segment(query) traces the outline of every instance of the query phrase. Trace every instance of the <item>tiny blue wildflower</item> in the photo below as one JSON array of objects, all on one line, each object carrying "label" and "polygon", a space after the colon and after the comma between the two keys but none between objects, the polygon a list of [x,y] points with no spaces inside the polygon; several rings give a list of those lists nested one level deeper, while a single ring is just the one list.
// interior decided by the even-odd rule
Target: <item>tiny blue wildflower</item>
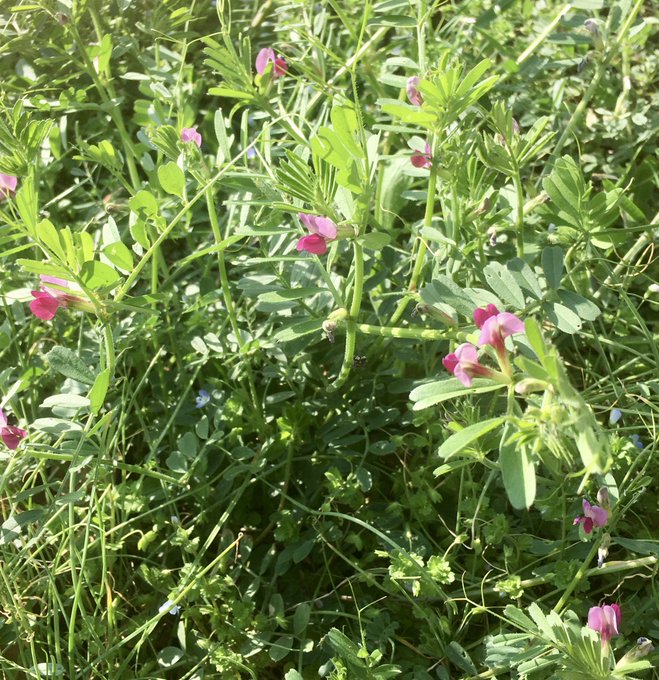
[{"label": "tiny blue wildflower", "polygon": [[644,444],[640,441],[640,436],[637,434],[633,434],[631,437],[632,442],[638,449],[642,449],[644,448]]},{"label": "tiny blue wildflower", "polygon": [[200,388],[198,396],[195,399],[196,404],[195,408],[202,408],[209,403],[210,399],[210,394],[206,391]]},{"label": "tiny blue wildflower", "polygon": [[168,599],[159,609],[159,613],[167,612],[172,615],[177,615],[180,610],[179,606],[174,604],[173,600]]},{"label": "tiny blue wildflower", "polygon": [[180,524],[180,520],[178,516],[174,515],[173,514],[170,518],[171,523],[174,524]]},{"label": "tiny blue wildflower", "polygon": [[255,156],[256,158],[256,150],[253,148],[255,147],[251,147],[247,150],[247,154],[246,154],[248,159],[253,159]]},{"label": "tiny blue wildflower", "polygon": [[621,419],[623,414],[621,410],[617,408],[615,408],[611,410],[609,419],[609,423],[610,425],[614,425]]}]

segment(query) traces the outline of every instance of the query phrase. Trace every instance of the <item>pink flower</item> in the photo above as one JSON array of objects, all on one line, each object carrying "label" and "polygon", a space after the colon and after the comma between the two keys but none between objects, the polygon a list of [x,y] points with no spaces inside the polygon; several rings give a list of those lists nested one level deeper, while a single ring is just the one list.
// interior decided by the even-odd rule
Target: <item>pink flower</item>
[{"label": "pink flower", "polygon": [[196,128],[183,128],[181,131],[181,140],[184,142],[193,142],[200,148],[202,143],[202,139],[201,134],[197,132]]},{"label": "pink flower", "polygon": [[14,176],[8,175],[0,173],[0,201],[1,201],[15,193],[16,188],[18,179]]},{"label": "pink flower", "polygon": [[[34,315],[43,320],[51,320],[55,315],[60,306],[65,307],[74,302],[84,302],[81,298],[71,295],[60,290],[42,285],[42,290],[30,292],[35,299],[30,304],[30,309]],[[45,275],[40,276],[42,283],[51,283],[65,288],[69,288],[69,282],[58,278]]]},{"label": "pink flower", "polygon": [[476,323],[482,320],[481,332],[478,343],[478,346],[490,345],[494,347],[497,353],[500,357],[505,356],[505,352],[504,339],[511,335],[524,332],[524,325],[522,321],[512,313],[505,312],[492,314],[489,304],[487,309],[483,310],[488,316],[484,318],[484,314],[474,315]]},{"label": "pink flower", "polygon": [[296,245],[297,250],[301,252],[304,251],[308,252],[312,254],[321,255],[327,253],[327,241],[321,236],[317,234],[310,234],[299,239]]},{"label": "pink flower", "polygon": [[420,106],[423,102],[422,96],[418,90],[418,85],[420,80],[419,76],[411,76],[407,81],[406,86],[406,90],[408,98],[411,103],[416,106]]},{"label": "pink flower", "polygon": [[605,526],[608,520],[608,514],[607,510],[596,505],[592,505],[585,499],[583,499],[583,506],[584,516],[579,516],[574,519],[573,525],[583,525],[583,529],[586,534],[590,534],[595,526],[596,527],[600,528]]},{"label": "pink flower", "polygon": [[474,321],[477,327],[481,329],[487,319],[500,313],[496,306],[493,304],[488,304],[486,308],[478,308],[474,311],[473,316]]},{"label": "pink flower", "polygon": [[442,362],[447,371],[453,374],[461,383],[467,387],[471,387],[473,376],[494,377],[498,374],[491,369],[480,364],[477,355],[477,348],[468,343],[463,343],[456,348],[454,352],[443,358]]},{"label": "pink flower", "polygon": [[588,615],[588,627],[595,631],[600,632],[602,647],[614,636],[619,635],[619,627],[621,623],[621,612],[620,607],[616,604],[608,605],[604,605],[590,608]]},{"label": "pink flower", "polygon": [[428,143],[425,144],[425,149],[423,153],[419,151],[411,156],[411,161],[414,167],[429,169],[432,165],[432,160],[431,149]]},{"label": "pink flower", "polygon": [[0,437],[6,446],[11,450],[15,450],[22,439],[27,436],[28,432],[20,428],[8,425],[8,421],[2,409],[0,409]]},{"label": "pink flower", "polygon": [[335,239],[338,233],[338,229],[335,223],[327,217],[318,216],[302,213],[298,213],[298,217],[302,223],[306,226],[310,234],[299,239],[296,247],[299,252],[304,251],[319,255],[325,254],[327,250],[327,243]]},{"label": "pink flower", "polygon": [[288,70],[288,65],[284,58],[277,56],[272,48],[262,48],[258,53],[255,64],[257,73],[261,75],[264,73],[269,62],[273,63],[272,77],[275,79],[285,75]]}]

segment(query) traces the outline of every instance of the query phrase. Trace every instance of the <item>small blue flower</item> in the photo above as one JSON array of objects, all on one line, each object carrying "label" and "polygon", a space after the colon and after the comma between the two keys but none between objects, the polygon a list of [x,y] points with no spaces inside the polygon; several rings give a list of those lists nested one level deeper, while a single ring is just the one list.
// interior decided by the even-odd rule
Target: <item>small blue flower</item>
[{"label": "small blue flower", "polygon": [[623,414],[621,410],[617,408],[613,408],[610,413],[609,422],[610,425],[615,425],[621,419]]},{"label": "small blue flower", "polygon": [[196,408],[202,408],[209,403],[211,398],[209,393],[201,388],[198,395],[195,399],[196,404]]},{"label": "small blue flower", "polygon": [[256,158],[256,150],[253,148],[255,147],[251,147],[247,150],[247,154],[246,154],[248,159],[253,159],[255,156]]},{"label": "small blue flower", "polygon": [[632,443],[639,449],[643,449],[644,448],[644,444],[640,441],[640,436],[637,434],[635,434],[631,436]]},{"label": "small blue flower", "polygon": [[168,599],[159,609],[159,613],[167,612],[172,615],[177,615],[180,610],[179,606],[174,604],[173,600]]}]

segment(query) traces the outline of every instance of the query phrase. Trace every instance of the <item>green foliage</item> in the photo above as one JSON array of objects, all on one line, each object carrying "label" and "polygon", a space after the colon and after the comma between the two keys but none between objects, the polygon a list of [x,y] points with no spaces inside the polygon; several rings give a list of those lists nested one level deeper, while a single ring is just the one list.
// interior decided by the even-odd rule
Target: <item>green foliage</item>
[{"label": "green foliage", "polygon": [[[0,184],[0,584],[0,675],[9,678],[223,678],[472,680],[489,677],[537,680],[657,677],[652,640],[657,640],[656,415],[659,410],[656,235],[656,11],[639,1],[552,3],[313,0],[259,2],[35,2],[0,4],[0,173],[17,176],[17,191]],[[473,313],[490,305],[525,322],[502,346],[482,344]],[[301,212],[330,218],[339,228],[322,255],[297,250]],[[472,344],[484,369],[468,387],[441,361],[463,343]],[[586,624],[590,607],[617,602],[623,619],[607,646]],[[264,47],[286,61],[288,71],[256,74],[254,59]],[[586,532],[584,499],[607,510],[607,523]],[[32,315],[33,290],[57,311],[50,322]],[[416,168],[409,159],[430,145],[431,167]],[[416,75],[422,104],[412,105],[405,90]],[[186,126],[200,131],[202,147],[181,140]],[[65,279],[69,287],[39,281],[41,275]]]}]

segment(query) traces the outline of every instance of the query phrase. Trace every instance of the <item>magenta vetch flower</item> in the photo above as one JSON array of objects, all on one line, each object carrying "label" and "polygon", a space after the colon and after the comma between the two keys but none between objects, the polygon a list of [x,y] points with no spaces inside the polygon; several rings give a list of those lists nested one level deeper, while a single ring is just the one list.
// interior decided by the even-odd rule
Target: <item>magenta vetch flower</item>
[{"label": "magenta vetch flower", "polygon": [[318,216],[302,213],[298,213],[298,217],[302,223],[306,226],[310,234],[299,239],[296,247],[299,252],[305,251],[313,254],[320,255],[325,254],[327,250],[327,243],[335,239],[338,233],[338,229],[335,223],[327,217]]},{"label": "magenta vetch flower", "polygon": [[202,143],[202,139],[201,134],[197,132],[196,128],[183,128],[181,131],[181,140],[184,142],[193,142],[200,148]]},{"label": "magenta vetch flower", "polygon": [[[505,355],[505,349],[504,342],[505,338],[511,335],[524,332],[524,325],[522,321],[512,313],[504,312],[491,315],[484,319],[481,329],[481,333],[478,342],[478,346],[489,345],[493,346],[499,356]],[[484,311],[489,314],[489,304],[488,309]],[[476,320],[476,311],[473,318]],[[483,318],[479,314],[479,320]]]},{"label": "magenta vetch flower", "polygon": [[582,525],[585,533],[590,534],[595,526],[600,528],[605,526],[608,520],[608,514],[607,510],[596,505],[592,505],[585,499],[583,499],[583,506],[584,516],[579,516],[574,519],[573,525]]},{"label": "magenta vetch flower", "polygon": [[34,315],[43,320],[51,320],[55,315],[59,307],[66,307],[70,304],[76,302],[84,303],[83,299],[67,293],[55,288],[51,288],[42,284],[51,283],[65,288],[69,288],[69,282],[60,278],[45,275],[41,275],[42,289],[39,291],[31,291],[32,296],[36,299],[30,303],[30,309]]},{"label": "magenta vetch flower", "polygon": [[432,160],[431,149],[428,143],[425,144],[425,149],[423,153],[419,151],[411,156],[411,161],[414,167],[427,169],[432,166]]},{"label": "magenta vetch flower", "polygon": [[273,71],[272,69],[273,78],[278,78],[284,76],[288,70],[288,65],[284,58],[276,55],[273,48],[262,48],[258,53],[255,64],[257,73],[261,75],[264,73],[267,67],[268,63],[273,62]]},{"label": "magenta vetch flower", "polygon": [[452,373],[461,383],[467,387],[471,387],[473,376],[493,377],[497,373],[489,368],[480,364],[478,358],[477,348],[469,343],[463,343],[456,348],[454,352],[449,354],[443,358],[442,363],[449,373]]},{"label": "magenta vetch flower", "polygon": [[500,313],[498,309],[495,305],[490,303],[484,308],[478,308],[474,311],[473,316],[474,321],[477,327],[481,329],[487,319]]},{"label": "magenta vetch flower", "polygon": [[0,201],[1,201],[15,193],[17,184],[17,177],[0,173]]},{"label": "magenta vetch flower", "polygon": [[327,253],[327,241],[321,236],[317,234],[312,234],[300,238],[296,245],[296,249],[300,252],[304,251],[312,254],[321,255]]},{"label": "magenta vetch flower", "polygon": [[619,627],[621,623],[621,612],[620,607],[616,604],[608,605],[604,605],[590,608],[588,615],[588,627],[591,629],[600,633],[602,646],[603,646],[614,636],[619,635]]},{"label": "magenta vetch flower", "polygon": [[17,448],[21,440],[27,436],[27,431],[17,427],[9,425],[7,418],[0,407],[0,437],[4,443],[9,449],[14,450]]},{"label": "magenta vetch flower", "polygon": [[411,76],[407,81],[406,86],[406,90],[409,101],[414,105],[419,106],[423,103],[423,99],[418,89],[418,85],[420,80],[419,76]]}]

